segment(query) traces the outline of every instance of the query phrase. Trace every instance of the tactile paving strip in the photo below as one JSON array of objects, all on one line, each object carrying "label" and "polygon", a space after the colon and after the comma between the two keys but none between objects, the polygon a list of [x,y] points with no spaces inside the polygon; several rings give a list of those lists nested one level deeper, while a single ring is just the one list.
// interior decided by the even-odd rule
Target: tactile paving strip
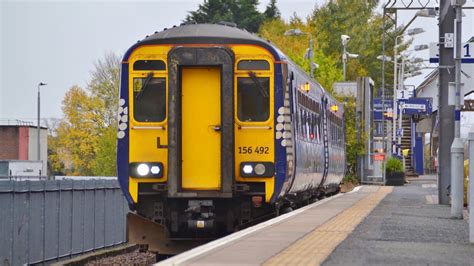
[{"label": "tactile paving strip", "polygon": [[302,238],[289,247],[284,250],[264,263],[264,265],[320,265],[331,253],[355,228],[379,203],[385,197],[392,192],[393,187],[380,187],[378,191],[364,198],[355,204]]}]

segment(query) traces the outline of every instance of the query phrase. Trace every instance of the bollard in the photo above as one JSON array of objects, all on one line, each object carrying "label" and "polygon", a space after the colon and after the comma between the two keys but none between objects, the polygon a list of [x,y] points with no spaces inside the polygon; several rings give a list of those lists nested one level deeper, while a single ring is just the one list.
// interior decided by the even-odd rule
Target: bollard
[{"label": "bollard", "polygon": [[463,192],[464,168],[464,150],[462,142],[460,138],[455,138],[452,144],[451,149],[451,217],[457,219],[463,219],[463,198],[464,190]]},{"label": "bollard", "polygon": [[470,130],[468,137],[469,144],[468,148],[469,156],[468,177],[469,181],[468,186],[468,191],[469,221],[469,237],[470,243],[474,243],[474,125]]}]

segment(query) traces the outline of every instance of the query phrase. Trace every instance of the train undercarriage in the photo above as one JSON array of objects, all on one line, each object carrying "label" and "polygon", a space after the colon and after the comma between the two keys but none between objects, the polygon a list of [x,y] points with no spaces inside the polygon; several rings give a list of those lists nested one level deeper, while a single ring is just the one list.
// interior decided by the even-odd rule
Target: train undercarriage
[{"label": "train undercarriage", "polygon": [[131,206],[132,211],[127,215],[127,237],[129,243],[147,244],[150,250],[169,255],[177,254],[192,248],[242,229],[259,223],[331,195],[338,192],[337,188],[330,189],[328,193],[321,189],[314,189],[288,195],[283,199],[275,204],[265,203],[265,193],[258,191],[258,183],[240,184],[240,191],[235,193],[235,197],[229,198],[168,198],[165,193],[144,193],[139,196],[139,203]]}]

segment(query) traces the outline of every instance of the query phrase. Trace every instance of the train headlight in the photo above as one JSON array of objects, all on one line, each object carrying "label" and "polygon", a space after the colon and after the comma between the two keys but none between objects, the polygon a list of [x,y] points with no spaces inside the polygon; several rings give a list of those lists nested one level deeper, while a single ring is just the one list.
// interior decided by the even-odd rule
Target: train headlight
[{"label": "train headlight", "polygon": [[137,170],[138,175],[143,176],[145,176],[149,174],[150,170],[149,166],[146,164],[143,163],[138,165]]},{"label": "train headlight", "polygon": [[264,174],[266,169],[264,165],[261,163],[259,163],[255,165],[255,170],[254,168],[255,174],[256,174],[260,176]]},{"label": "train headlight", "polygon": [[142,178],[140,177],[157,178],[161,178],[163,175],[163,164],[160,162],[138,162],[134,163],[130,163],[129,168],[129,175],[133,177]]},{"label": "train headlight", "polygon": [[155,175],[160,173],[161,171],[160,167],[158,166],[152,166],[150,170],[151,173]]},{"label": "train headlight", "polygon": [[274,166],[273,162],[242,162],[240,166],[240,173],[242,177],[273,177],[275,173],[274,172]]},{"label": "train headlight", "polygon": [[252,165],[247,164],[242,167],[242,171],[246,174],[251,174],[253,172],[253,168]]}]

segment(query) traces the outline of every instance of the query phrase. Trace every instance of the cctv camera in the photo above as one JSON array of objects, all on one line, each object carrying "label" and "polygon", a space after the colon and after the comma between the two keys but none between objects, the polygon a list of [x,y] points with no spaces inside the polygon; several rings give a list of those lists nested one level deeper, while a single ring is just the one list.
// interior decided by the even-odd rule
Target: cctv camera
[{"label": "cctv camera", "polygon": [[343,45],[346,45],[350,39],[351,37],[347,35],[341,35],[341,40]]}]

